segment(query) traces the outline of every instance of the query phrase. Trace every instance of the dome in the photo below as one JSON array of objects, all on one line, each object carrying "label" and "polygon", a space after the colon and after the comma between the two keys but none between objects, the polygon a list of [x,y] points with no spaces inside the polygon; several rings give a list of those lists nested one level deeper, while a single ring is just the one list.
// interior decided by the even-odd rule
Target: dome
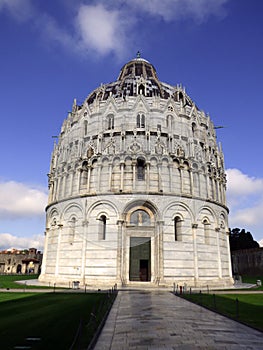
[{"label": "dome", "polygon": [[137,57],[131,60],[123,66],[116,81],[108,84],[103,84],[92,92],[87,99],[87,104],[92,104],[96,100],[106,100],[111,96],[115,98],[121,97],[125,100],[127,96],[134,96],[143,95],[150,98],[156,96],[166,99],[172,98],[176,101],[184,100],[182,104],[192,106],[192,102],[189,96],[186,95],[184,90],[179,86],[174,87],[166,83],[161,82],[158,78],[155,67],[151,63],[137,54]]}]

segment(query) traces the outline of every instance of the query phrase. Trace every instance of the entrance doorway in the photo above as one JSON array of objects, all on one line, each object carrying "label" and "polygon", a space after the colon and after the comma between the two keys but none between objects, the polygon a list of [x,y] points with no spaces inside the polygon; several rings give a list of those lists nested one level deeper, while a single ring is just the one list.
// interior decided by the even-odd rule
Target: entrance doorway
[{"label": "entrance doorway", "polygon": [[151,239],[147,237],[130,237],[130,253],[129,276],[129,281],[141,281],[146,282],[151,280]]},{"label": "entrance doorway", "polygon": [[140,260],[140,281],[148,281],[149,279],[148,280],[149,274],[149,260]]}]

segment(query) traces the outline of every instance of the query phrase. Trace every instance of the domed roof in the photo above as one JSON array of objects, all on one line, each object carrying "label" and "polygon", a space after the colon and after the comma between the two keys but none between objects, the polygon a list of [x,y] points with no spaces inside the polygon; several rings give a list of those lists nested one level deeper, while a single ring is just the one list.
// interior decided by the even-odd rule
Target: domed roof
[{"label": "domed roof", "polygon": [[150,62],[140,57],[140,55],[138,51],[137,56],[137,57],[133,59],[124,65],[121,70],[119,75],[118,80],[122,80],[127,77],[133,77],[131,78],[138,77],[142,77],[145,79],[150,79],[155,78],[153,79],[159,80],[158,79],[155,68],[154,67]]},{"label": "domed roof", "polygon": [[179,94],[183,94],[186,96],[185,101],[186,104],[191,105],[192,103],[190,99],[181,88],[175,87],[168,84],[164,83],[159,80],[154,66],[148,61],[140,56],[138,51],[137,57],[132,59],[121,68],[117,81],[107,84],[102,85],[92,92],[88,97],[86,101],[89,105],[93,103],[95,99],[101,101],[107,100],[111,96],[115,98],[122,98],[125,100],[128,96],[135,97],[139,95],[143,95],[146,97],[152,97],[159,96],[160,98],[167,99],[171,97],[178,101],[180,97]]}]

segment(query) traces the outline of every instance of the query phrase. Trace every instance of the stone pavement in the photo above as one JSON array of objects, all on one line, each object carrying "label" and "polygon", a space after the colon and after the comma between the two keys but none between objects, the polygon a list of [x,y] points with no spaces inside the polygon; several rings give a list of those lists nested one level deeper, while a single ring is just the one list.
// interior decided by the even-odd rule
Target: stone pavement
[{"label": "stone pavement", "polygon": [[212,349],[219,350],[223,349],[232,350],[248,349],[253,350],[263,350],[263,333],[252,329],[246,326],[198,306],[176,296],[171,293],[162,291],[120,291],[117,297],[104,327],[95,347],[95,350],[124,350],[128,349],[135,350],[170,350],[175,349],[186,350],[197,349],[201,350]]}]

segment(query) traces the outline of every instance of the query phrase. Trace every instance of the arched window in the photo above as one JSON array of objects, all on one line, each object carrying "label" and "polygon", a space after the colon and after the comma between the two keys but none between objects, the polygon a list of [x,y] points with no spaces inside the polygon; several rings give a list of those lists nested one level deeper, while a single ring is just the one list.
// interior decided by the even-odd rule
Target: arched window
[{"label": "arched window", "polygon": [[196,133],[197,127],[195,123],[192,123],[192,131],[193,137],[194,137]]},{"label": "arched window", "polygon": [[181,221],[180,217],[177,216],[173,219],[174,223],[174,240],[176,241],[178,240],[179,230],[179,225],[181,224],[179,224]]},{"label": "arched window", "polygon": [[138,88],[138,94],[141,95],[145,95],[145,88],[143,84],[140,84]]},{"label": "arched window", "polygon": [[101,215],[99,219],[99,239],[101,240],[105,240],[106,238],[106,221],[107,219],[105,215]]},{"label": "arched window", "polygon": [[73,216],[69,222],[69,241],[72,243],[74,240],[76,225],[76,218],[74,217]]},{"label": "arched window", "polygon": [[169,131],[173,130],[172,129],[173,123],[173,119],[172,115],[168,115],[166,118],[166,126]]},{"label": "arched window", "polygon": [[108,120],[108,130],[110,130],[114,129],[114,116],[115,115],[111,114],[107,116]]},{"label": "arched window", "polygon": [[204,230],[204,236],[205,244],[209,244],[210,228],[210,224],[208,220],[206,219],[203,220]]},{"label": "arched window", "polygon": [[84,135],[86,136],[88,132],[88,122],[86,119],[84,122]]},{"label": "arched window", "polygon": [[137,179],[140,180],[145,180],[145,163],[144,159],[138,158],[137,161]]},{"label": "arched window", "polygon": [[141,113],[140,112],[137,116],[137,128],[145,128],[145,115]]}]

